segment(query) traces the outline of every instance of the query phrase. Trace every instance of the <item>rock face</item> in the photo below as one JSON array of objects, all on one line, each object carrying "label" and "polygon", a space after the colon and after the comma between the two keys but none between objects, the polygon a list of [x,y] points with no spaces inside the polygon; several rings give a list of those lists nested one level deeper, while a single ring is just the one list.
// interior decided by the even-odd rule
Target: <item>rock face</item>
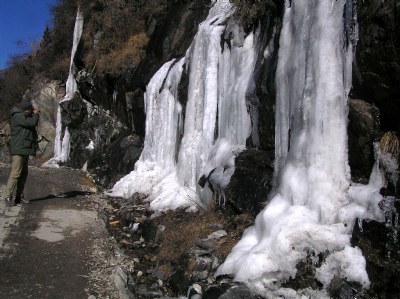
[{"label": "rock face", "polygon": [[394,130],[399,132],[400,128],[400,124],[397,120],[400,113],[400,91],[399,87],[400,81],[400,5],[399,1],[395,0],[382,1],[378,0],[371,0],[367,1],[359,1],[358,8],[359,40],[356,49],[356,58],[353,67],[353,88],[352,93],[353,97],[361,98],[371,103],[375,103],[381,113],[381,128],[386,131]]},{"label": "rock face", "polygon": [[94,151],[99,153],[100,155],[90,161],[87,167],[97,175],[97,181],[103,186],[110,187],[123,176],[131,171],[134,167],[134,165],[140,156],[143,146],[143,138],[135,134],[133,134],[123,137],[119,137],[105,148],[105,152],[101,152],[101,149]]},{"label": "rock face", "polygon": [[[278,9],[275,16],[269,16],[264,24],[260,38],[256,66],[254,72],[253,82],[250,85],[250,88],[254,84],[254,89],[249,88],[246,95],[247,104],[253,127],[251,136],[248,140],[249,145],[272,153],[271,159],[273,159],[273,151],[275,147],[275,99],[276,93],[275,80],[275,76],[278,58],[279,41],[283,11]],[[283,8],[283,2],[281,6],[276,6]]]},{"label": "rock face", "polygon": [[349,163],[353,180],[358,181],[363,181],[367,184],[375,160],[374,153],[373,142],[377,140],[379,132],[379,109],[374,105],[358,99],[349,99],[349,120],[348,129]]},{"label": "rock face", "polygon": [[400,271],[400,243],[399,245],[400,234],[399,225],[400,201],[394,198],[387,198],[380,204],[385,211],[386,222],[382,223],[364,220],[355,225],[352,238],[352,246],[358,246],[362,251],[367,263],[367,272],[372,284],[368,293],[371,298],[400,298],[400,287],[399,283]]},{"label": "rock face", "polygon": [[115,183],[118,178],[133,169],[134,164],[139,157],[143,146],[142,138],[136,135],[127,135],[127,128],[122,125],[120,121],[98,106],[85,101],[81,96],[79,92],[76,92],[71,100],[60,103],[63,129],[68,127],[71,147],[70,152],[70,160],[65,164],[75,168],[85,168],[97,176],[97,182],[106,187],[111,183]]},{"label": "rock face", "polygon": [[46,160],[52,157],[54,152],[55,127],[58,105],[65,95],[65,88],[60,81],[40,81],[32,88],[32,95],[29,97],[33,99],[35,107],[40,110],[40,119],[38,127],[39,139],[39,147],[38,158],[42,161]]},{"label": "rock face", "polygon": [[267,200],[267,196],[272,187],[273,167],[273,160],[270,153],[253,149],[250,149],[239,154],[239,155],[235,160],[235,172],[225,192],[227,200],[236,213],[251,213],[254,217],[258,214]]}]

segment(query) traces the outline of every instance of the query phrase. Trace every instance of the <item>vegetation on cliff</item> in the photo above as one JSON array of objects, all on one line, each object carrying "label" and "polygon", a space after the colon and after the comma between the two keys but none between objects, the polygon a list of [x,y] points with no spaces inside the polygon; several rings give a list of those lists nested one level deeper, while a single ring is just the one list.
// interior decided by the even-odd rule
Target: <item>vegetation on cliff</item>
[{"label": "vegetation on cliff", "polygon": [[183,0],[170,1],[164,0],[145,1],[141,0],[60,0],[55,6],[51,7],[52,19],[52,26],[44,31],[41,41],[37,42],[35,49],[25,55],[12,57],[9,61],[9,67],[0,74],[0,103],[2,107],[0,114],[0,120],[6,119],[9,108],[16,102],[20,101],[32,84],[32,81],[48,78],[64,82],[68,74],[72,41],[76,12],[79,6],[84,16],[84,32],[79,51],[78,67],[98,72],[116,74],[127,68],[135,68],[145,55],[145,51],[149,38],[149,28],[153,18],[162,15],[171,6]]}]

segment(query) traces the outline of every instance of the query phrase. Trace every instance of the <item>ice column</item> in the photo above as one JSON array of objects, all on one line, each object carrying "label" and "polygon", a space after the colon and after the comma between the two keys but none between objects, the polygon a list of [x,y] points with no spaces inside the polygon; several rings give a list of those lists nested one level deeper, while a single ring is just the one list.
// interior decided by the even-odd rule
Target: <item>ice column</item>
[{"label": "ice column", "polygon": [[[135,165],[135,170],[115,184],[110,194],[116,196],[131,196],[133,193],[138,192],[151,195],[153,187],[169,176],[168,187],[168,193],[173,193],[177,187],[177,183],[173,175],[175,173],[178,137],[178,133],[182,125],[182,105],[177,101],[178,87],[183,70],[183,66],[185,62],[185,57],[178,61],[174,60],[167,62],[153,77],[147,87],[145,95],[146,123],[146,131],[144,147],[143,151],[139,160]],[[180,200],[176,200],[173,204],[178,204]],[[153,199],[157,196],[153,193]]]},{"label": "ice column", "polygon": [[[70,66],[68,78],[66,84],[66,94],[64,98],[61,102],[69,101],[73,96],[74,92],[78,90],[76,81],[75,77],[77,70],[75,65],[74,60],[83,29],[83,15],[78,7],[74,30],[73,41],[73,46],[71,51]],[[66,127],[62,138],[61,107],[59,106],[57,111],[56,132],[54,152],[54,158],[45,163],[49,166],[52,164],[56,165],[59,162],[65,162],[69,159],[70,143],[70,135],[67,127]]]},{"label": "ice column", "polygon": [[[255,226],[246,230],[242,238],[218,270],[217,274],[234,273],[235,279],[249,282],[261,288],[271,286],[280,280],[295,276],[297,262],[307,256],[307,251],[321,252],[346,249],[337,258],[344,256],[343,260],[349,268],[352,261],[363,260],[361,252],[349,247],[349,231],[339,219],[339,210],[349,204],[347,193],[349,186],[349,172],[347,160],[347,97],[351,81],[351,67],[352,49],[345,44],[344,37],[343,12],[346,0],[333,1],[297,0],[287,1],[281,34],[276,77],[277,92],[276,109],[276,159],[275,166],[277,189],[266,208],[257,216]],[[366,286],[369,282],[365,270],[360,262],[358,281]]]},{"label": "ice column", "polygon": [[[233,155],[243,148],[250,133],[250,121],[245,102],[245,94],[250,77],[254,68],[254,34],[246,36],[235,20],[231,18],[233,12],[232,5],[227,1],[220,0],[214,2],[207,18],[201,25],[184,59],[172,67],[172,61],[165,64],[152,79],[146,91],[146,109],[146,126],[145,147],[142,155],[133,172],[119,181],[111,191],[111,195],[128,197],[137,192],[148,193],[152,209],[163,209],[201,205],[207,202],[210,195],[208,188],[202,189],[197,183],[201,175],[217,167],[230,168],[225,174],[232,173]],[[186,106],[184,124],[179,109],[179,101],[177,92],[170,92],[177,89],[184,62],[189,74],[188,97]],[[169,94],[171,104],[154,104],[158,101],[166,101],[163,94]],[[223,185],[227,185],[227,176],[216,179]],[[183,134],[181,142],[177,138],[176,132],[179,128]],[[161,124],[165,126],[162,132],[157,129]],[[168,113],[169,117],[160,117]]]}]

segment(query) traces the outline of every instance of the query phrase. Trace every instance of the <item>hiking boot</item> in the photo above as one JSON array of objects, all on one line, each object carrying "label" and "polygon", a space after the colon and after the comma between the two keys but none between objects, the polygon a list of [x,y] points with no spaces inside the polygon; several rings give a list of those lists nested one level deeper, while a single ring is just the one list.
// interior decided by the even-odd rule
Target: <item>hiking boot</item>
[{"label": "hiking boot", "polygon": [[30,201],[25,199],[23,194],[19,196],[16,196],[15,199],[15,203],[18,204],[22,203],[23,204],[30,204]]},{"label": "hiking boot", "polygon": [[11,207],[16,205],[12,198],[13,197],[6,197],[5,200],[7,206]]}]

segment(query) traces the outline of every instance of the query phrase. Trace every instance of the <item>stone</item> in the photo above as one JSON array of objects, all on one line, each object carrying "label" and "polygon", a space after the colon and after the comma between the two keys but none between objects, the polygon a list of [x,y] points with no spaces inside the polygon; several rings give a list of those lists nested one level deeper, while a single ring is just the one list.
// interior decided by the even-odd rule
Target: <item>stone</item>
[{"label": "stone", "polygon": [[205,270],[201,271],[193,271],[192,276],[192,280],[195,281],[202,281],[207,280],[209,273],[209,271],[208,270]]},{"label": "stone", "polygon": [[215,232],[214,232],[207,237],[207,239],[218,239],[223,237],[227,235],[227,232],[223,230],[219,230]]},{"label": "stone", "polygon": [[202,271],[209,268],[212,263],[212,259],[207,257],[200,257],[196,259],[196,269],[200,271]]},{"label": "stone", "polygon": [[119,292],[120,296],[121,299],[128,299],[135,298],[134,293],[135,288],[136,286],[134,281],[132,277],[129,272],[128,272],[124,269],[122,267],[118,266],[119,267],[116,267],[113,273],[113,278],[115,286]]},{"label": "stone", "polygon": [[211,250],[194,249],[192,249],[189,251],[189,255],[192,255],[197,257],[199,256],[203,256],[207,255],[211,253]]},{"label": "stone", "polygon": [[206,250],[213,250],[216,246],[215,244],[210,241],[206,239],[197,239],[193,241],[194,244],[199,247]]}]

